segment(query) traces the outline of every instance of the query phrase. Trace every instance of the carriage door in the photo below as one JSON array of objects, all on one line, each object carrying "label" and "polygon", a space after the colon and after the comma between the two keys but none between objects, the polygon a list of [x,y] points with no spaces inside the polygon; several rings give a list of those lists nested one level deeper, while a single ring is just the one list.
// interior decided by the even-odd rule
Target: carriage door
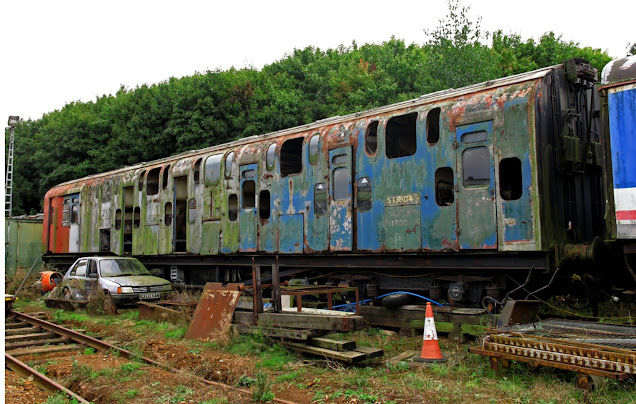
[{"label": "carriage door", "polygon": [[256,185],[258,177],[258,164],[244,165],[240,167],[240,203],[239,226],[239,251],[244,252],[252,252],[256,251],[257,245],[257,227],[258,219],[257,214],[256,197],[257,193],[256,189]]},{"label": "carriage door", "polygon": [[352,195],[351,175],[352,169],[352,158],[351,147],[343,147],[329,151],[330,173],[330,181],[332,193],[330,203],[330,251],[351,251],[353,242]]},{"label": "carriage door", "polygon": [[72,194],[64,197],[63,208],[63,214],[62,225],[69,228],[69,241],[68,252],[79,252],[79,241],[80,235],[79,220],[80,194]]},{"label": "carriage door", "polygon": [[461,249],[497,249],[497,236],[493,150],[492,121],[486,121],[457,127],[454,146],[457,150],[457,171],[458,179],[456,188],[458,216],[459,240]]}]

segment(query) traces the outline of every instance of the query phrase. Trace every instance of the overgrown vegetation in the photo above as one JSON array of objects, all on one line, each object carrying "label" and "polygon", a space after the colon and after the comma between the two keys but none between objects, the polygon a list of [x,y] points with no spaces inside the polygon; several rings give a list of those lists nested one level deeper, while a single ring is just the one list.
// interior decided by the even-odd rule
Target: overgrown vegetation
[{"label": "overgrown vegetation", "polygon": [[342,115],[412,98],[435,91],[501,77],[559,63],[570,57],[583,57],[590,61],[599,70],[611,59],[605,52],[565,40],[553,32],[547,32],[537,40],[499,31],[491,34],[482,30],[478,20],[458,0],[448,0],[448,14],[436,28],[426,29],[422,44],[406,44],[403,40],[393,37],[380,44],[353,44],[325,50],[313,47],[293,50],[289,55],[260,69],[248,68],[208,71],[132,89],[123,86],[114,94],[101,96],[90,102],[73,102],[36,120],[23,122],[16,131],[13,202],[13,213],[20,214],[41,211],[44,193],[56,184],[88,175],[250,136],[308,123],[335,115]]}]

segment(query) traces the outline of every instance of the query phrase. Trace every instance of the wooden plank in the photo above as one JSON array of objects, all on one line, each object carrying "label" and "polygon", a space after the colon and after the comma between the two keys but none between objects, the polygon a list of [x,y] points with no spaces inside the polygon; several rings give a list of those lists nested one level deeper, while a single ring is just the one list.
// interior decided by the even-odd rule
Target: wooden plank
[{"label": "wooden plank", "polygon": [[[324,330],[336,332],[350,332],[364,329],[364,318],[361,316],[349,316],[345,317],[324,315],[297,313],[290,313],[286,312],[282,313],[271,313],[260,313],[258,319],[258,323],[270,327],[307,329],[309,326],[313,329]],[[248,312],[235,311],[234,316],[234,324],[250,324],[253,314]]]},{"label": "wooden plank", "polygon": [[311,346],[301,343],[283,342],[283,346],[292,350],[336,360],[347,363],[356,363],[368,359],[364,353],[353,351],[348,351],[340,352],[318,347]]},{"label": "wooden plank", "polygon": [[27,323],[23,322],[15,322],[13,323],[6,323],[5,326],[5,330],[12,329],[18,329],[22,328],[31,327],[31,325]]},{"label": "wooden plank", "polygon": [[45,303],[46,307],[53,308],[57,308],[65,310],[72,311],[82,308],[86,307],[88,304],[88,300],[76,300],[56,298],[45,298]]},{"label": "wooden plank", "polygon": [[87,347],[83,345],[73,344],[68,345],[56,346],[50,347],[38,348],[8,351],[6,353],[15,357],[29,355],[47,354],[49,353],[62,352],[77,351],[82,350]]},{"label": "wooden plank", "polygon": [[37,333],[23,335],[9,336],[5,337],[5,343],[33,340],[40,340],[49,339],[54,337],[58,334],[51,332],[41,332]]},{"label": "wooden plank", "polygon": [[384,354],[383,349],[379,348],[370,347],[364,346],[359,346],[354,349],[354,351],[364,353],[368,359],[379,357],[382,357]]},{"label": "wooden plank", "polygon": [[356,349],[356,341],[339,340],[321,337],[309,339],[307,343],[310,345],[332,350],[337,351],[348,351]]},{"label": "wooden plank", "polygon": [[47,339],[35,341],[31,340],[32,341],[27,341],[11,343],[6,343],[5,350],[12,350],[31,347],[34,346],[41,346],[45,344],[48,345],[57,345],[66,343],[70,342],[68,338],[54,338],[52,339]]},{"label": "wooden plank", "polygon": [[24,335],[37,333],[38,330],[41,330],[41,328],[32,326],[28,326],[28,327],[18,329],[6,330],[5,331],[5,336],[11,336]]},{"label": "wooden plank", "polygon": [[324,334],[325,331],[310,329],[293,329],[255,326],[244,324],[237,324],[233,326],[239,333],[249,334],[257,332],[264,334],[270,337],[291,339],[296,340],[306,340],[309,338]]},{"label": "wooden plank", "polygon": [[187,315],[181,311],[168,308],[157,304],[146,302],[138,302],[139,318],[140,320],[144,319],[159,322],[169,322],[176,325],[185,325],[188,321]]}]

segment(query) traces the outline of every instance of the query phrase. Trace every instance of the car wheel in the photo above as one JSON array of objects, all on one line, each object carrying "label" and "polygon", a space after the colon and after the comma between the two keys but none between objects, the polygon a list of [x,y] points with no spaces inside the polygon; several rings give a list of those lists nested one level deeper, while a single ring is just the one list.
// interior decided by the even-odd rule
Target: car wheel
[{"label": "car wheel", "polygon": [[68,287],[64,287],[63,290],[63,295],[65,299],[72,299],[72,295],[70,289]]}]

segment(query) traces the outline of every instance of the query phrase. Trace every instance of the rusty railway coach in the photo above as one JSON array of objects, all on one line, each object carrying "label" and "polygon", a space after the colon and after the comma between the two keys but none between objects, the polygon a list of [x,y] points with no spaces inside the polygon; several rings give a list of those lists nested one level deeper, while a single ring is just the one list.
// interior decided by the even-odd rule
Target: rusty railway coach
[{"label": "rusty railway coach", "polygon": [[245,279],[254,265],[280,265],[282,274],[311,273],[323,276],[323,280],[347,280],[364,287],[361,291],[373,297],[380,291],[408,290],[450,300],[461,305],[476,305],[486,293],[498,297],[512,286],[510,276],[525,277],[530,267],[548,273],[573,261],[593,269],[605,241],[611,238],[605,216],[608,187],[605,175],[609,146],[601,128],[599,93],[594,86],[596,72],[583,60],[573,59],[559,65],[472,86],[425,95],[409,101],[182,154],[60,184],[49,191],[44,199],[45,221],[43,237],[47,260],[60,263],[87,253],[133,255],[152,268],[162,268],[164,277],[186,284]]}]

